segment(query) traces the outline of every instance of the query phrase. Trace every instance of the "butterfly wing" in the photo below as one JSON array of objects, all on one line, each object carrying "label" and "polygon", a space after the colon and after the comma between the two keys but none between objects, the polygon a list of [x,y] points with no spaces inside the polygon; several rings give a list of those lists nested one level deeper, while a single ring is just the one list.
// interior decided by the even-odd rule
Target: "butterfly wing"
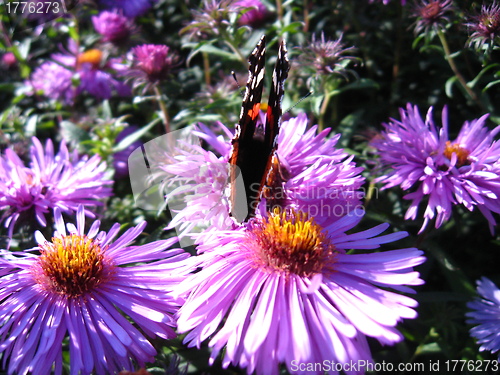
[{"label": "butterfly wing", "polygon": [[278,56],[272,78],[272,86],[269,98],[266,116],[265,137],[265,142],[271,151],[277,148],[277,137],[279,133],[280,124],[280,120],[282,113],[282,103],[284,95],[284,83],[288,75],[290,66],[287,54],[286,44],[284,40],[282,40],[279,47]]},{"label": "butterfly wing", "polygon": [[285,198],[283,188],[283,184],[288,177],[288,173],[284,167],[280,164],[277,153],[278,142],[277,142],[280,129],[280,123],[282,112],[282,103],[284,95],[284,84],[290,68],[285,41],[283,40],[280,44],[276,64],[273,73],[271,90],[266,114],[265,141],[266,146],[269,157],[267,163],[260,185],[259,197],[266,198],[267,207],[269,211],[276,206],[281,206]]},{"label": "butterfly wing", "polygon": [[235,136],[232,141],[232,149],[229,161],[231,165],[230,174],[230,186],[231,190],[230,205],[231,215],[239,222],[244,222],[254,215],[257,206],[262,196],[268,197],[272,195],[276,186],[281,185],[279,161],[276,154],[277,142],[282,111],[281,106],[284,94],[284,82],[288,75],[289,65],[286,46],[284,40],[280,44],[277,61],[273,73],[271,90],[266,115],[266,121],[263,135],[257,128],[263,88],[265,71],[265,36],[263,36],[249,58],[249,75]]},{"label": "butterfly wing", "polygon": [[249,57],[249,73],[242,105],[239,122],[236,128],[235,136],[232,141],[232,149],[229,161],[230,165],[230,211],[232,216],[239,222],[245,221],[253,215],[259,196],[261,178],[265,170],[268,156],[265,155],[264,143],[262,137],[255,136],[259,114],[264,83],[265,69],[265,50],[266,40],[264,35]]}]

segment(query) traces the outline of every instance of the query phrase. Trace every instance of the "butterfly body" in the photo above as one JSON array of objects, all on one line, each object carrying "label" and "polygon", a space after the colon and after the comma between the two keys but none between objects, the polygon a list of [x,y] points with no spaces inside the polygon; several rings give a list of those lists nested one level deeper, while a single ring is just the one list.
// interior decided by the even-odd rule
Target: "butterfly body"
[{"label": "butterfly body", "polygon": [[[282,110],[281,105],[284,93],[284,82],[287,77],[289,69],[286,46],[284,42],[280,43],[277,61],[274,70],[264,126],[259,122],[265,71],[265,36],[263,36],[249,58],[249,74],[239,120],[232,143],[232,148],[229,160],[231,166],[230,173],[230,207],[231,215],[239,222],[245,222],[254,215],[256,208],[262,197],[272,201],[273,192],[281,182],[278,176],[283,174],[279,172],[280,165],[276,151]],[[237,182],[239,172],[243,180],[242,184]]]}]

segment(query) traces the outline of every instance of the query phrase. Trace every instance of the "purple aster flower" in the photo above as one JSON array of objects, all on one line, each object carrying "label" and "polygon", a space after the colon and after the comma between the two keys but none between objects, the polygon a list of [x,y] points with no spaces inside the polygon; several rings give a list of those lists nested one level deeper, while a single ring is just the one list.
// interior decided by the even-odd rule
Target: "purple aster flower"
[{"label": "purple aster flower", "polygon": [[[308,213],[322,226],[332,222],[362,206],[360,202],[363,194],[359,189],[365,180],[360,175],[362,168],[356,167],[352,156],[335,147],[340,135],[327,138],[331,129],[326,129],[317,134],[317,126],[308,127],[308,119],[304,113],[281,123],[277,150],[281,171],[286,181],[275,191],[280,195],[281,205]],[[205,141],[221,156],[217,157],[213,152],[205,150],[198,145],[183,144],[184,148],[173,155],[162,154],[151,162],[157,180],[163,180],[167,193],[167,201],[172,202],[183,198],[187,206],[179,211],[169,227],[181,224],[187,231],[201,224],[207,224],[213,228],[224,229],[233,227],[235,223],[230,216],[227,184],[230,166],[228,162],[231,148],[232,133],[220,123],[219,125],[226,137],[218,136],[206,126],[200,124],[200,130],[194,133]]]},{"label": "purple aster flower", "polygon": [[33,144],[30,150],[30,164],[28,168],[13,150],[7,149],[4,155],[0,157],[0,209],[4,210],[5,226],[9,228],[9,237],[11,237],[16,221],[23,215],[33,215],[41,226],[47,226],[46,215],[51,209],[59,208],[62,212],[69,213],[76,211],[79,205],[84,205],[86,214],[93,217],[93,213],[86,208],[102,205],[99,200],[112,195],[111,181],[105,179],[106,165],[97,154],[90,158],[86,156],[80,157],[75,149],[71,154],[67,148],[65,142],[61,142],[59,151],[56,155],[51,140],[47,140],[45,149],[37,138],[32,137]]},{"label": "purple aster flower", "polygon": [[473,31],[469,39],[469,46],[474,45],[476,49],[481,49],[486,44],[491,48],[496,41],[497,43],[500,36],[500,5],[495,1],[488,6],[486,5],[482,5],[481,12],[473,18],[471,23],[465,24]]},{"label": "purple aster flower", "polygon": [[122,12],[124,16],[131,18],[143,15],[145,13],[153,6],[156,0],[99,0],[99,5],[105,9],[111,10],[114,9]]},{"label": "purple aster flower", "polygon": [[239,0],[232,4],[233,7],[238,8],[244,11],[238,20],[239,24],[246,25],[256,28],[263,24],[269,14],[269,12],[265,6],[261,1],[257,0]]},{"label": "purple aster flower", "polygon": [[353,47],[344,48],[341,35],[337,40],[333,41],[325,39],[323,32],[320,40],[316,40],[315,34],[312,38],[312,41],[300,49],[299,61],[302,69],[306,71],[310,77],[311,73],[317,76],[323,75],[328,76],[333,73],[338,74],[347,79],[350,74],[356,76],[358,75],[352,70],[347,68],[348,64],[352,62],[356,63],[359,59],[349,55],[357,50]]},{"label": "purple aster flower", "polygon": [[[472,310],[465,315],[470,318],[466,323],[477,325],[470,330],[470,334],[477,339],[477,342],[480,346],[479,351],[490,351],[494,354],[500,350],[500,291],[495,284],[486,277],[477,280],[477,292],[481,297],[467,304],[468,308]],[[500,355],[498,359],[500,362]]]},{"label": "purple aster flower", "polygon": [[[267,217],[255,217],[238,230],[215,232],[198,246],[201,271],[188,277],[179,287],[179,294],[187,299],[178,313],[178,333],[186,333],[185,342],[190,346],[198,346],[209,337],[212,350],[210,364],[224,350],[223,367],[233,364],[247,369],[247,374],[279,374],[278,364],[284,363],[293,374],[323,374],[323,371],[304,371],[298,364],[311,363],[322,363],[327,360],[344,365],[351,362],[368,364],[372,361],[366,337],[373,337],[383,344],[393,344],[404,339],[395,326],[404,318],[415,319],[417,302],[396,292],[413,292],[407,285],[421,285],[423,282],[413,267],[423,263],[422,251],[412,248],[372,253],[348,254],[347,249],[372,249],[407,236],[404,232],[377,236],[389,227],[386,223],[359,233],[345,233],[356,226],[363,216],[363,212],[354,212],[323,228],[305,214],[290,210],[283,212],[276,210]],[[364,373],[365,369],[361,368],[358,373]]]},{"label": "purple aster flower", "polygon": [[146,84],[145,90],[151,85],[153,85],[168,78],[171,73],[173,67],[177,66],[177,55],[169,51],[169,47],[165,45],[144,44],[133,48],[132,50],[133,58],[133,67],[125,74],[128,76],[135,79],[134,86],[135,87]]},{"label": "purple aster flower", "polygon": [[75,66],[79,76],[80,84],[78,87],[79,92],[86,91],[97,98],[108,99],[112,97],[113,92],[116,92],[118,96],[129,96],[131,93],[130,87],[114,78],[110,71],[123,72],[127,67],[120,63],[118,59],[111,59],[107,62],[103,61],[103,53],[97,49],[91,49],[75,56],[67,55],[54,55],[53,58],[61,63],[70,63],[69,66]]},{"label": "purple aster flower", "polygon": [[444,25],[450,21],[448,14],[452,12],[453,8],[452,0],[421,0],[420,3],[416,4],[413,11],[413,16],[417,18],[415,29],[415,33],[418,34],[422,32],[429,32],[432,30],[440,30],[444,28]]},{"label": "purple aster flower", "polygon": [[[102,50],[95,49],[91,49],[81,53],[77,49],[75,42],[70,39],[68,52],[53,54],[50,58],[55,61],[47,62],[41,65],[34,73],[31,79],[31,84],[34,90],[44,90],[44,94],[49,97],[59,100],[63,100],[67,104],[71,103],[76,95],[86,91],[97,98],[104,99],[110,99],[114,93],[120,96],[127,96],[131,94],[130,87],[113,77],[112,71],[121,73],[126,69],[125,65],[120,63],[118,59],[111,59],[104,61]],[[73,81],[80,82],[75,88],[73,85]]]},{"label": "purple aster flower", "polygon": [[60,101],[68,105],[72,104],[77,94],[77,91],[72,82],[73,72],[57,63],[51,61],[47,61],[34,70],[28,83],[33,89],[34,93],[40,91],[47,97],[51,99]]},{"label": "purple aster flower", "polygon": [[121,225],[117,223],[107,232],[99,231],[100,221],[95,221],[86,233],[85,226],[84,209],[80,205],[76,217],[76,225],[64,223],[60,210],[55,210],[56,231],[49,241],[39,231],[34,234],[39,245],[31,250],[40,251],[39,256],[30,253],[14,254],[5,251],[0,261],[0,294],[2,302],[0,309],[0,350],[3,354],[3,364],[8,364],[8,374],[21,374],[32,373],[41,374],[62,373],[62,356],[63,342],[68,337],[71,374],[114,373],[123,369],[132,370],[135,363],[142,365],[146,362],[153,362],[156,351],[144,335],[169,339],[176,336],[172,328],[176,325],[173,316],[182,301],[171,296],[171,291],[189,270],[186,262],[179,262],[189,256],[180,249],[164,251],[175,242],[175,238],[164,241],[158,241],[139,246],[130,245],[142,232],[146,223],[139,224],[117,238]]},{"label": "purple aster flower", "polygon": [[203,0],[203,4],[201,9],[192,11],[192,13],[194,20],[184,28],[181,30],[181,34],[188,33],[190,37],[197,40],[210,38],[214,36],[219,36],[224,33],[231,24],[230,19],[232,14],[236,14],[239,13],[241,8],[236,7],[232,4],[233,0]]},{"label": "purple aster flower", "polygon": [[442,128],[438,130],[432,119],[432,106],[428,111],[425,121],[421,118],[417,107],[408,104],[406,110],[400,109],[401,120],[392,119],[388,124],[384,124],[385,130],[380,137],[371,142],[378,150],[383,167],[387,168],[386,174],[376,180],[385,183],[384,189],[399,185],[404,190],[413,190],[403,198],[413,201],[406,213],[405,219],[415,219],[420,202],[427,196],[428,201],[424,216],[425,220],[420,231],[424,229],[430,220],[435,219],[435,228],[440,227],[443,222],[449,219],[452,211],[452,205],[461,204],[471,211],[477,207],[488,220],[492,232],[496,223],[491,211],[500,213],[500,165],[498,161],[500,156],[500,142],[493,140],[500,130],[500,126],[490,131],[484,126],[488,115],[472,121],[464,123],[455,141],[449,141],[448,130],[447,108],[442,109]]},{"label": "purple aster flower", "polygon": [[95,16],[91,17],[94,27],[99,34],[103,36],[103,41],[121,44],[128,40],[133,30],[133,25],[129,19],[117,12],[104,11]]}]

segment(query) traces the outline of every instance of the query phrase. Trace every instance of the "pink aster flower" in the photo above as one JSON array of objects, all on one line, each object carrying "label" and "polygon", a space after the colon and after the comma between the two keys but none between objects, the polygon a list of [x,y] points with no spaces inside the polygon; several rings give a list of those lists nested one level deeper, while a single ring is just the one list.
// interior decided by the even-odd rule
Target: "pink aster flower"
[{"label": "pink aster flower", "polygon": [[163,80],[167,77],[171,70],[174,60],[173,55],[169,51],[169,47],[165,45],[144,44],[133,49],[134,56],[136,60],[136,68],[143,72],[151,82]]},{"label": "pink aster flower", "polygon": [[[352,156],[335,147],[340,135],[327,138],[331,129],[325,129],[317,135],[317,126],[308,127],[308,120],[304,113],[283,122],[278,139],[278,155],[282,174],[287,176],[282,185],[278,187],[281,203],[285,207],[289,207],[308,213],[321,225],[325,225],[363,206],[359,203],[364,194],[359,190],[364,181],[360,174],[362,168],[356,167]],[[232,134],[225,126],[219,124],[224,136],[218,135],[200,123],[200,130],[194,133],[206,142],[219,156],[196,145],[184,144],[184,148],[175,155],[164,155],[150,162],[157,178],[163,180],[167,192],[167,201],[178,201],[180,196],[186,204],[183,209],[178,210],[177,215],[169,226],[181,225],[188,231],[198,225],[203,224],[212,228],[225,229],[233,227],[234,222],[230,216],[227,182],[230,168],[228,163],[231,147]]]},{"label": "pink aster flower", "polygon": [[488,115],[464,124],[455,140],[449,141],[447,111],[445,107],[442,113],[442,128],[438,129],[432,120],[432,106],[428,111],[425,121],[421,118],[417,107],[408,104],[406,110],[400,109],[401,120],[392,119],[388,124],[384,124],[385,130],[380,138],[376,138],[372,143],[378,150],[382,164],[386,169],[386,174],[376,180],[384,183],[384,189],[399,185],[404,190],[412,190],[404,198],[413,201],[404,218],[415,220],[418,207],[424,197],[428,198],[421,232],[431,219],[436,219],[435,228],[440,227],[444,221],[449,220],[452,210],[452,205],[461,204],[471,211],[477,207],[487,219],[492,232],[496,223],[491,211],[500,213],[500,165],[498,161],[500,156],[500,142],[493,140],[500,130],[500,126],[491,131],[484,126]]},{"label": "pink aster flower", "polygon": [[[232,231],[217,232],[198,246],[201,271],[190,276],[179,285],[178,292],[187,299],[178,313],[178,332],[186,333],[185,342],[190,346],[198,346],[208,338],[211,351],[210,364],[223,351],[222,366],[226,367],[231,364],[246,368],[248,374],[279,374],[279,364],[284,363],[293,374],[323,374],[324,371],[305,371],[298,364],[331,362],[341,364],[372,362],[366,337],[373,337],[383,344],[391,345],[404,339],[395,326],[404,318],[411,319],[416,317],[417,301],[396,292],[413,292],[407,285],[419,285],[423,283],[414,267],[424,262],[421,251],[413,248],[371,253],[347,254],[347,249],[373,249],[406,236],[404,232],[377,236],[388,228],[388,224],[382,224],[362,232],[346,234],[362,219],[362,212],[354,212],[323,228],[305,214],[290,210],[281,213],[277,210],[268,216],[252,218],[245,226]],[[364,373],[367,368],[361,368],[353,373]]]},{"label": "pink aster flower", "polygon": [[144,90],[148,89],[153,85],[167,79],[170,75],[173,69],[178,63],[178,59],[177,55],[171,52],[169,47],[165,45],[144,44],[133,48],[132,50],[133,60],[132,67],[124,73],[129,77],[134,79],[134,87],[145,85]]},{"label": "pink aster flower", "polygon": [[314,34],[312,40],[307,42],[306,45],[300,48],[299,60],[301,69],[305,75],[309,76],[309,82],[313,77],[313,75],[317,77],[322,76],[331,76],[337,74],[346,79],[351,75],[357,77],[356,71],[348,68],[351,62],[355,65],[359,59],[350,55],[357,50],[353,47],[346,47],[342,42],[342,36],[335,40],[326,39],[323,32],[318,40]]},{"label": "pink aster flower", "polygon": [[17,65],[18,64],[17,59],[13,52],[7,52],[2,55],[1,61],[1,65],[0,66],[4,67],[8,70],[15,70],[15,69]]},{"label": "pink aster flower", "polygon": [[92,17],[92,21],[95,29],[99,34],[103,36],[103,41],[105,41],[120,44],[128,40],[133,30],[133,25],[128,18],[117,12],[104,11],[95,16]]},{"label": "pink aster flower", "polygon": [[453,12],[453,5],[452,0],[421,0],[414,6],[413,16],[417,18],[415,26],[415,33],[418,34],[422,32],[429,32],[433,30],[439,30],[444,29],[445,25],[450,22],[449,14]]},{"label": "pink aster flower", "polygon": [[240,17],[238,21],[241,25],[247,25],[255,28],[258,27],[265,21],[269,14],[269,12],[265,6],[261,1],[257,0],[240,0],[230,5],[245,11]]},{"label": "pink aster flower", "polygon": [[0,157],[0,209],[4,210],[5,226],[9,228],[9,237],[11,237],[16,223],[21,216],[30,215],[35,217],[41,226],[47,226],[46,214],[51,210],[58,208],[65,213],[75,212],[79,205],[83,205],[87,215],[93,217],[93,213],[87,209],[103,204],[99,200],[108,197],[112,194],[111,181],[105,178],[106,163],[101,162],[99,155],[80,157],[75,149],[71,154],[63,141],[60,146],[59,153],[55,154],[52,141],[48,139],[44,148],[38,139],[33,137],[33,144],[30,150],[30,162],[28,167],[13,150],[7,149],[4,155]]},{"label": "pink aster flower", "polygon": [[469,46],[474,45],[476,49],[481,49],[485,45],[491,49],[496,44],[498,45],[500,38],[500,6],[495,0],[493,3],[488,6],[483,4],[480,13],[472,18],[472,22],[466,24],[472,32],[469,41]]},{"label": "pink aster flower", "polygon": [[114,373],[124,369],[133,370],[135,364],[143,366],[145,362],[153,362],[156,350],[144,335],[166,339],[175,337],[173,316],[182,301],[172,297],[170,292],[188,271],[186,264],[177,262],[189,257],[182,249],[165,250],[175,242],[175,238],[164,241],[158,241],[139,246],[130,245],[142,232],[146,223],[139,224],[117,238],[121,225],[117,223],[107,232],[99,231],[100,221],[95,221],[86,233],[84,211],[80,205],[76,217],[76,225],[70,224],[65,225],[59,209],[54,210],[56,231],[49,241],[39,231],[35,235],[38,245],[33,249],[41,253],[37,255],[26,252],[21,254],[5,252],[0,260],[0,300],[0,350],[3,356],[3,365],[8,365],[8,374],[62,374],[63,342],[69,346],[70,370],[72,374],[97,374]]}]

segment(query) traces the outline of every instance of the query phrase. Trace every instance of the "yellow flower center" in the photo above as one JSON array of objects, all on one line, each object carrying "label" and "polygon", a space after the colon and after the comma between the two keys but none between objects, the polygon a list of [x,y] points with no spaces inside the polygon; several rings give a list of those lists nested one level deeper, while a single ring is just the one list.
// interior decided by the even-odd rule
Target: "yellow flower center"
[{"label": "yellow flower center", "polygon": [[325,266],[334,260],[335,247],[329,240],[326,233],[315,222],[313,218],[309,218],[305,213],[292,211],[282,212],[276,208],[267,218],[257,221],[250,231],[249,236],[252,242],[252,248],[257,250],[252,253],[252,257],[256,264],[262,265],[273,271],[295,274],[301,276],[309,277],[314,274],[322,272]]},{"label": "yellow flower center", "polygon": [[469,164],[469,160],[468,159],[469,155],[469,151],[464,148],[459,144],[454,143],[453,145],[450,141],[446,141],[446,146],[443,155],[450,160],[451,160],[452,154],[455,153],[457,157],[457,167],[461,167],[461,166]]},{"label": "yellow flower center", "polygon": [[77,56],[77,67],[81,67],[81,64],[88,63],[92,64],[93,69],[97,69],[100,66],[102,58],[103,52],[97,49],[91,49],[89,50],[84,52]]},{"label": "yellow flower center", "polygon": [[47,242],[41,246],[41,254],[38,260],[39,267],[36,268],[38,272],[34,276],[36,281],[49,291],[68,297],[78,297],[95,288],[95,287],[108,279],[111,274],[109,264],[104,255],[104,249],[100,246],[99,242],[84,235],[72,234],[59,238],[53,237],[51,242]]}]

